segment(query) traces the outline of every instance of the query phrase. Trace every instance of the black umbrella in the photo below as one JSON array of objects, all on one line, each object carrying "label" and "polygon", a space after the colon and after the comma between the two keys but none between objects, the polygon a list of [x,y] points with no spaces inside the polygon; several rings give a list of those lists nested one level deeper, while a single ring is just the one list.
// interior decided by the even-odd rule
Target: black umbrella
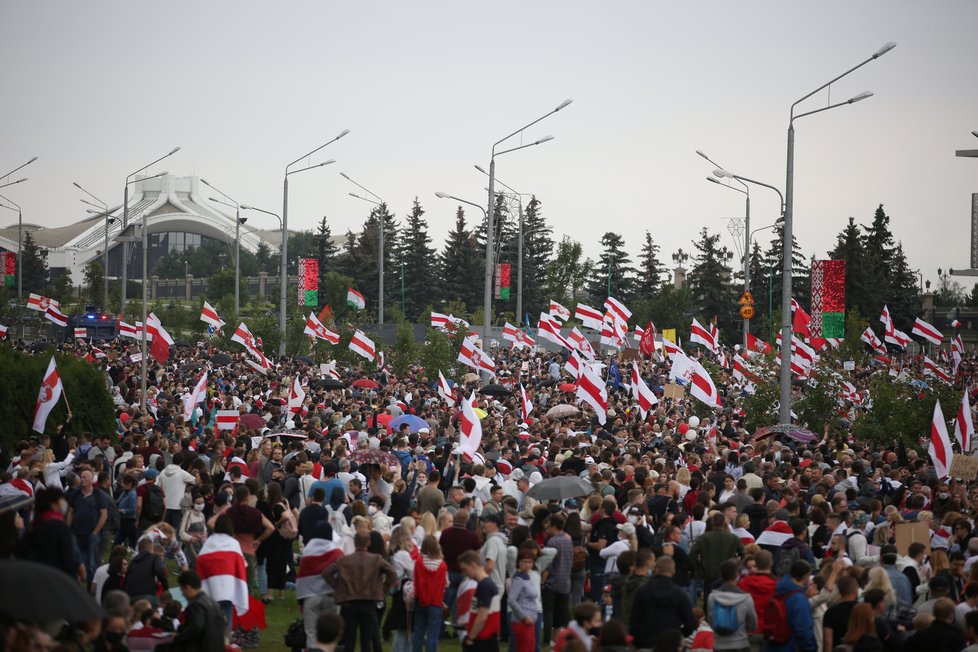
[{"label": "black umbrella", "polygon": [[480,394],[485,395],[501,397],[502,396],[510,396],[512,391],[500,384],[490,384],[483,387],[478,390]]},{"label": "black umbrella", "polygon": [[188,348],[192,346],[186,341],[182,340],[176,340],[173,345],[176,348]]},{"label": "black umbrella", "polygon": [[346,386],[342,382],[332,377],[318,380],[314,383],[314,387],[320,388],[331,389],[342,389]]},{"label": "black umbrella", "polygon": [[210,358],[211,363],[216,366],[223,366],[228,365],[232,363],[232,358],[226,354],[220,353],[216,354]]},{"label": "black umbrella", "polygon": [[559,476],[541,481],[529,489],[526,495],[541,501],[558,500],[587,496],[595,490],[593,484],[576,476]]},{"label": "black umbrella", "polygon": [[103,616],[102,609],[74,578],[63,571],[47,565],[21,560],[0,560],[0,584],[8,589],[0,592],[0,613],[14,620],[28,620],[34,622],[64,620],[73,623],[85,620],[100,620]]},{"label": "black umbrella", "polygon": [[189,363],[181,366],[178,370],[182,373],[185,373],[189,371],[193,371],[198,370],[203,366],[198,363]]},{"label": "black umbrella", "polygon": [[296,360],[305,364],[311,366],[314,364],[312,359],[307,356],[298,356],[297,355]]}]

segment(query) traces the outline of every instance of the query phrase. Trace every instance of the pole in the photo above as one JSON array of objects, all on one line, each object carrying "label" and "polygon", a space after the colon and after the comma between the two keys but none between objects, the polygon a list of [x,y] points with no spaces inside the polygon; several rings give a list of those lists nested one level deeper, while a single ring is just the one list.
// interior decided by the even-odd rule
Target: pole
[{"label": "pole", "polygon": [[401,310],[403,316],[405,309],[405,288],[404,267],[404,263],[402,259],[401,264]]},{"label": "pole", "polygon": [[147,220],[146,211],[143,211],[142,228],[142,320],[141,347],[141,393],[140,397],[141,407],[141,411],[145,414],[146,406],[147,378],[147,311],[148,247]]},{"label": "pole", "polygon": [[781,329],[782,337],[780,380],[780,397],[779,424],[791,424],[791,371],[790,367],[792,327],[791,316],[792,256],[793,182],[794,133],[793,121],[788,127],[784,222],[783,226],[782,307]]},{"label": "pole", "polygon": [[18,299],[22,299],[22,213],[20,209],[18,209],[18,248],[17,253],[18,275]]},{"label": "pole", "polygon": [[[745,232],[744,255],[744,291],[749,293],[750,287],[750,199],[749,194],[746,195],[745,218]],[[743,319],[743,341],[742,345],[745,351],[748,349],[748,337],[750,326],[750,319]]]},{"label": "pole", "polygon": [[288,172],[286,172],[283,184],[283,202],[281,256],[280,274],[280,295],[279,318],[279,327],[281,340],[279,347],[279,356],[284,358],[286,343],[286,302],[287,280],[287,249],[288,245],[287,226],[288,196]]},{"label": "pole", "polygon": [[[124,240],[122,244],[121,267],[120,311],[120,314],[124,314],[127,301],[127,269],[129,254],[129,243]],[[124,237],[128,226],[129,213],[128,209],[129,183],[127,179],[124,191],[124,205],[122,231]]]},{"label": "pole", "polygon": [[[380,221],[379,228],[379,257],[378,266],[379,270],[378,289],[378,323],[382,326],[384,322],[384,253],[385,225],[387,210],[386,204],[382,204],[382,209],[379,217]],[[402,310],[403,308],[403,298],[402,300]]]},{"label": "pole", "polygon": [[489,175],[488,198],[488,209],[486,215],[486,254],[484,276],[484,287],[483,308],[484,312],[483,329],[483,346],[488,347],[490,331],[492,306],[491,302],[493,259],[494,213],[494,186],[495,162],[494,157],[490,160]]},{"label": "pole", "polygon": [[774,266],[769,271],[769,310],[768,314],[771,325],[771,333],[773,334],[773,290],[773,280]]},{"label": "pole", "polygon": [[524,233],[524,216],[522,206],[522,199],[518,195],[519,225],[518,250],[517,291],[516,320],[519,325],[522,320],[522,308],[523,298],[522,294],[523,290],[523,255]]},{"label": "pole", "polygon": [[610,253],[608,256],[607,279],[607,296],[611,298],[611,267],[612,261]]},{"label": "pole", "polygon": [[240,215],[240,206],[236,206],[236,225],[235,248],[235,288],[234,297],[235,295],[234,308],[236,318],[240,313],[240,308],[239,304],[240,296],[240,283],[239,279],[240,271],[240,226],[241,222]]},{"label": "pole", "polygon": [[105,242],[103,255],[104,265],[103,273],[104,279],[104,285],[103,310],[107,310],[108,306],[109,296],[108,267],[108,253],[109,231],[109,216],[106,208],[105,223]]}]

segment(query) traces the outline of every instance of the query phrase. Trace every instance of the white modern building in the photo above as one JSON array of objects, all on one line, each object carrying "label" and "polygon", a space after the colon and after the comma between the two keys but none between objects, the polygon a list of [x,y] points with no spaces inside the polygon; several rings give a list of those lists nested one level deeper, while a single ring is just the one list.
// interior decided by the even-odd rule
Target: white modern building
[{"label": "white modern building", "polygon": [[[228,244],[229,252],[233,252],[235,233],[235,216],[232,209],[218,209],[204,197],[215,193],[201,184],[198,176],[164,176],[133,182],[130,193],[128,215],[131,235],[139,235],[144,215],[147,221],[150,270],[159,259],[171,252],[199,246],[208,239],[215,239]],[[123,243],[116,240],[123,230],[123,205],[109,208],[108,213],[88,215],[66,226],[51,228],[25,223],[22,227],[23,234],[29,231],[37,244],[48,251],[48,266],[54,275],[61,270],[70,271],[74,284],[82,282],[85,265],[104,251],[106,239],[106,219],[110,220],[108,231],[109,253],[108,275],[111,279],[121,276]],[[254,228],[246,224],[241,227],[241,247],[255,253],[263,240],[274,252],[280,249],[281,235],[279,229],[263,230]],[[18,225],[14,223],[0,230],[0,249],[16,252],[18,248]],[[139,279],[142,275],[141,246],[137,243],[129,247],[128,279]]]}]

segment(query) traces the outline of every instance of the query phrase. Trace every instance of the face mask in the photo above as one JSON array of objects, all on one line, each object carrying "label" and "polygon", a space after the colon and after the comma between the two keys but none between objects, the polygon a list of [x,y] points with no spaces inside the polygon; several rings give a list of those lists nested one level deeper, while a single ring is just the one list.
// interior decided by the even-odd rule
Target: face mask
[{"label": "face mask", "polygon": [[592,636],[596,636],[594,637],[600,636],[602,629],[601,627],[598,627],[594,628],[590,628],[588,633]]},{"label": "face mask", "polygon": [[633,525],[638,523],[639,522],[639,518],[640,517],[631,515],[627,517],[627,521]]},{"label": "face mask", "polygon": [[372,505],[368,507],[368,514],[372,516],[376,514],[378,510],[376,506]]},{"label": "face mask", "polygon": [[205,506],[204,504],[194,504],[194,508],[197,512],[201,512],[204,510]]},{"label": "face mask", "polygon": [[107,631],[104,633],[104,637],[107,642],[113,645],[117,645],[122,643],[125,637],[125,632]]},{"label": "face mask", "polygon": [[946,493],[938,493],[937,495],[939,499],[944,500],[948,499],[950,494]]},{"label": "face mask", "polygon": [[68,505],[65,501],[60,504],[60,512],[65,516],[68,512]]}]

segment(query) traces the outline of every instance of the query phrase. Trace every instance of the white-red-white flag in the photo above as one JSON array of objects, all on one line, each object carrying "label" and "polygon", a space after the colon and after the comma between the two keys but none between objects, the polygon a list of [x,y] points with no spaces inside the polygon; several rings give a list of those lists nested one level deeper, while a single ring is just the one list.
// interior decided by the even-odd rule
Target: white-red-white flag
[{"label": "white-red-white flag", "polygon": [[57,300],[51,299],[34,293],[30,293],[26,307],[29,309],[45,312],[47,311],[48,307],[53,305],[55,308],[59,308],[60,304]]},{"label": "white-red-white flag", "polygon": [[306,394],[301,385],[299,377],[297,376],[294,381],[289,394],[288,403],[288,410],[290,414],[298,414],[301,410]]},{"label": "white-red-white flag", "polygon": [[478,416],[475,412],[473,405],[477,400],[474,390],[469,399],[462,401],[462,411],[459,424],[460,438],[459,452],[468,459],[472,459],[481,445],[482,435],[482,430],[481,423]]},{"label": "white-red-white flag", "polygon": [[584,304],[577,304],[575,310],[575,318],[581,321],[582,326],[598,331],[602,331],[603,316],[601,312],[591,307]]},{"label": "white-red-white flag", "polygon": [[183,412],[185,421],[189,421],[192,418],[193,412],[197,405],[206,398],[206,391],[208,374],[205,370],[201,375],[191,392],[184,397],[184,401]]},{"label": "white-red-white flag", "polygon": [[925,356],[923,361],[924,375],[930,375],[935,377],[948,384],[952,384],[952,378],[950,374],[927,356]]},{"label": "white-red-white flag", "polygon": [[616,320],[626,325],[633,313],[620,301],[610,296],[604,301],[604,306],[607,311],[612,313]]},{"label": "white-red-white flag", "polygon": [[605,425],[607,418],[607,407],[608,397],[606,385],[598,371],[586,364],[581,367],[576,393],[577,400],[589,404],[594,409],[600,424]]},{"label": "white-red-white flag", "polygon": [[152,343],[149,350],[151,356],[160,364],[164,364],[169,359],[169,347],[174,344],[174,340],[163,326],[160,320],[154,313],[150,313],[147,317],[146,322],[146,333],[152,335]]},{"label": "white-red-white flag", "polygon": [[567,321],[570,317],[570,311],[565,307],[555,301],[551,300],[549,307],[549,314],[563,321]]},{"label": "white-red-white flag", "polygon": [[564,369],[568,371],[575,380],[579,377],[581,368],[586,365],[578,351],[574,350],[568,357],[564,365]]},{"label": "white-red-white flag", "polygon": [[596,354],[589,340],[581,333],[577,327],[574,327],[568,335],[567,340],[572,346],[576,350],[581,353],[584,358],[593,360]]},{"label": "white-red-white flag", "polygon": [[955,436],[963,453],[968,455],[971,451],[974,434],[975,434],[968,393],[967,388],[963,393],[962,401],[955,419]]},{"label": "white-red-white flag", "polygon": [[860,340],[869,345],[877,352],[885,353],[886,350],[883,344],[876,335],[870,326],[860,335]]},{"label": "white-red-white flag", "polygon": [[689,343],[697,343],[702,345],[714,353],[717,351],[717,343],[710,329],[703,326],[694,318],[690,327],[690,332]]},{"label": "white-red-white flag", "polygon": [[449,322],[448,315],[431,311],[430,320],[431,327],[441,330],[447,330]]},{"label": "white-red-white flag", "polygon": [[242,344],[249,353],[258,360],[263,369],[267,369],[272,366],[270,362],[260,349],[260,345],[256,339],[252,334],[244,322],[241,322],[230,339],[233,341]]},{"label": "white-red-white flag", "polygon": [[641,416],[644,420],[649,412],[658,402],[658,399],[642,378],[639,371],[637,363],[633,361],[631,376],[631,383],[632,395],[638,403]]},{"label": "white-red-white flag", "polygon": [[46,421],[50,413],[61,397],[63,392],[63,386],[54,356],[52,356],[42,381],[38,396],[33,424],[33,430],[40,433],[44,432]]},{"label": "white-red-white flag", "polygon": [[310,312],[303,332],[311,337],[322,340],[327,341],[333,345],[337,345],[340,341],[340,337],[338,333],[332,331],[320,321],[314,312]]},{"label": "white-red-white flag", "polygon": [[770,344],[757,337],[752,334],[748,333],[747,340],[748,350],[763,354],[767,354],[771,352],[772,348]]},{"label": "white-red-white flag", "polygon": [[204,541],[195,563],[195,568],[201,580],[202,589],[215,600],[230,601],[239,617],[249,610],[250,602],[245,561],[240,544],[234,537],[226,534],[212,534]]},{"label": "white-red-white flag", "polygon": [[441,371],[439,370],[438,386],[437,390],[440,397],[450,406],[455,406],[455,393]]},{"label": "white-red-white flag", "polygon": [[931,427],[930,441],[928,451],[936,472],[938,479],[942,479],[948,476],[953,460],[953,452],[939,400],[936,402]]},{"label": "white-red-white flag", "polygon": [[573,351],[573,348],[561,334],[561,325],[557,320],[546,313],[540,313],[540,317],[538,323],[538,336]]},{"label": "white-red-white flag", "polygon": [[719,407],[719,394],[715,385],[708,373],[698,361],[690,360],[693,367],[693,373],[690,379],[690,394],[710,407]]},{"label": "white-red-white flag", "polygon": [[88,332],[86,327],[74,327],[74,337],[77,339],[84,339],[88,337]]},{"label": "white-red-white flag", "polygon": [[533,404],[531,400],[528,396],[524,385],[520,383],[521,403],[521,411],[522,419],[525,423],[533,409]]},{"label": "white-red-white flag", "polygon": [[943,339],[943,334],[933,326],[917,317],[911,331],[912,334],[917,335],[937,346],[939,346]]},{"label": "white-red-white flag", "polygon": [[518,328],[506,321],[503,330],[502,335],[502,339],[512,342],[513,349],[532,348],[535,344],[534,339]]},{"label": "white-red-white flag", "polygon": [[233,430],[238,424],[240,418],[240,414],[238,410],[217,410],[215,420],[217,430]]},{"label": "white-red-white flag", "polygon": [[54,305],[48,305],[44,316],[48,320],[61,327],[67,327],[68,323],[68,318]]},{"label": "white-red-white flag", "polygon": [[127,337],[135,339],[139,339],[139,333],[136,327],[125,322],[120,319],[118,322],[119,337]]},{"label": "white-red-white flag", "polygon": [[206,301],[204,301],[200,318],[200,320],[214,327],[215,329],[220,330],[225,324],[225,322],[219,318],[215,308]]},{"label": "white-red-white flag", "polygon": [[372,362],[374,361],[376,354],[376,348],[374,342],[367,337],[359,328],[354,334],[349,344],[349,349],[354,352]]}]

